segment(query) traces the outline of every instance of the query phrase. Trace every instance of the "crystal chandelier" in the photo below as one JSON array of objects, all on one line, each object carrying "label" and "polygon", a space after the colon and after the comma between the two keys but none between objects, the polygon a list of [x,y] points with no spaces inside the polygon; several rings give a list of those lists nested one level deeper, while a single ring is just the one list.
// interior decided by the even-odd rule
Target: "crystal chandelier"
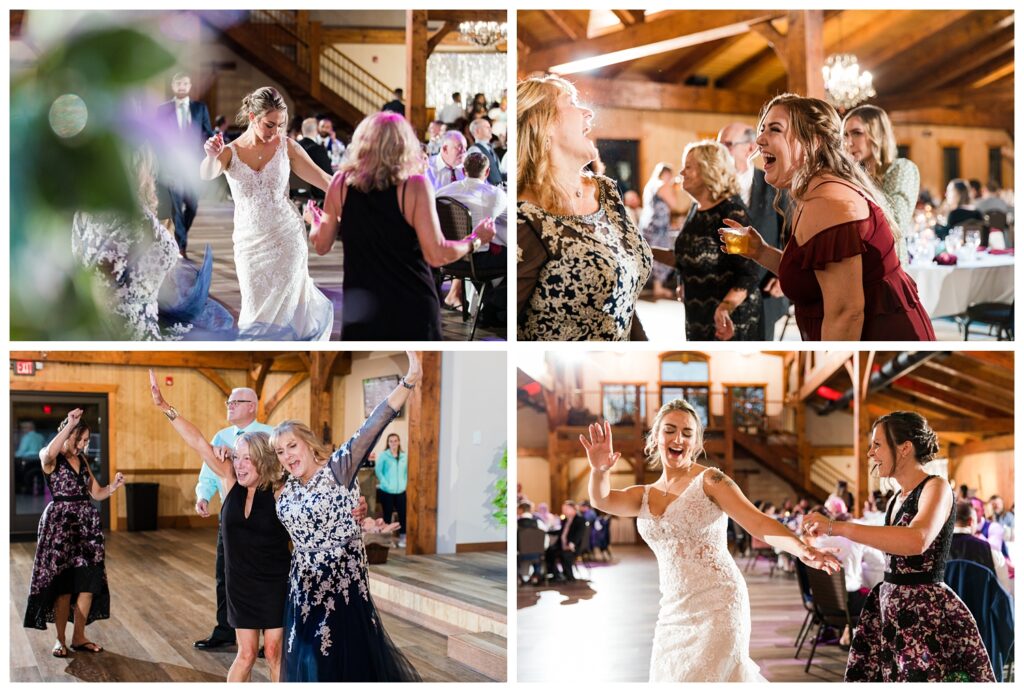
[{"label": "crystal chandelier", "polygon": [[490,21],[468,21],[459,23],[459,32],[464,40],[484,48],[496,48],[497,44],[507,39],[507,24]]},{"label": "crystal chandelier", "polygon": [[861,72],[856,56],[848,53],[831,54],[822,70],[827,100],[839,109],[845,111],[876,95],[875,91],[872,85],[872,74],[867,71]]}]

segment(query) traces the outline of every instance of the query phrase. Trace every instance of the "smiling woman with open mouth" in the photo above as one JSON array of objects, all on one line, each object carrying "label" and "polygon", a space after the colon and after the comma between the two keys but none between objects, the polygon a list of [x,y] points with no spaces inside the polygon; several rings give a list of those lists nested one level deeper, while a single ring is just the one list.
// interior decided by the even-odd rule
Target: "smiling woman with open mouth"
[{"label": "smiling woman with open mouth", "polygon": [[882,193],[864,169],[844,150],[842,124],[837,111],[823,100],[784,94],[774,98],[764,107],[756,143],[764,163],[765,180],[779,191],[787,190],[795,203],[789,214],[782,211],[776,199],[776,209],[786,217],[790,237],[783,251],[768,246],[755,230],[728,218],[721,234],[744,231],[748,242],[740,254],[761,264],[779,277],[782,290],[794,305],[797,324],[804,340],[918,341],[936,339],[931,322],[919,299],[916,284],[903,270],[896,250],[899,228],[886,211]]}]

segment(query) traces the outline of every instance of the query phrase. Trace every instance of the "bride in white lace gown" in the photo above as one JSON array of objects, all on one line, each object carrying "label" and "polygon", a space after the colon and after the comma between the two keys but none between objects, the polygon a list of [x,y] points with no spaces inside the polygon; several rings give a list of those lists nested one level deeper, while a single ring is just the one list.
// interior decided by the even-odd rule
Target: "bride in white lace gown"
[{"label": "bride in white lace gown", "polygon": [[591,467],[589,490],[593,506],[614,515],[638,517],[638,531],[654,552],[658,563],[661,598],[650,663],[650,682],[697,682],[764,681],[755,662],[749,657],[750,611],[746,583],[727,548],[726,529],[728,516],[772,546],[791,553],[813,568],[834,572],[841,566],[834,556],[805,545],[783,525],[755,509],[732,480],[716,468],[705,467],[693,462],[702,449],[702,425],[695,409],[683,400],[676,400],[665,404],[655,417],[644,452],[662,467],[662,476],[653,484],[611,490],[609,472],[621,455],[613,450],[611,425],[591,424],[588,439],[581,434],[580,440],[586,450]]},{"label": "bride in white lace gown", "polygon": [[249,127],[237,140],[226,146],[220,133],[205,143],[206,158],[201,165],[200,176],[208,181],[225,173],[235,206],[233,240],[235,265],[241,293],[241,308],[238,321],[242,337],[278,340],[328,340],[334,323],[332,302],[314,285],[308,270],[308,241],[302,217],[289,199],[289,178],[292,170],[302,179],[326,191],[331,177],[313,163],[300,145],[285,136],[284,131],[288,118],[285,101],[273,87],[262,87],[244,98],[237,122]]}]

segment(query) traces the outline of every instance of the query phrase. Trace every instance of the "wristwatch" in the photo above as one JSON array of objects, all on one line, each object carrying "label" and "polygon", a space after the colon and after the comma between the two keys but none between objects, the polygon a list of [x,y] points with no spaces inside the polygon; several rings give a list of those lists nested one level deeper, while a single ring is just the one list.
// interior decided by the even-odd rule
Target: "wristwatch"
[{"label": "wristwatch", "polygon": [[164,415],[171,421],[175,420],[179,415],[178,411],[172,406],[167,410],[163,411]]},{"label": "wristwatch", "polygon": [[478,235],[477,236],[475,233],[468,237],[471,238],[471,247],[470,252],[474,253],[478,251],[482,244],[482,242]]},{"label": "wristwatch", "polygon": [[400,379],[400,384],[404,387],[411,390],[415,388],[416,384],[411,384],[406,380],[404,376]]}]

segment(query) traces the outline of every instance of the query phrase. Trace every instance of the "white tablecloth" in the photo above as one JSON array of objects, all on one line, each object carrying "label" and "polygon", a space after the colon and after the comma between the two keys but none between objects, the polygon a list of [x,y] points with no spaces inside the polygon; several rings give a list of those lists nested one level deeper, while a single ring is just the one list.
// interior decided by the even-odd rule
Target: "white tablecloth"
[{"label": "white tablecloth", "polygon": [[928,265],[906,267],[906,272],[916,281],[921,301],[931,318],[947,317],[963,313],[972,304],[983,302],[1012,302],[1014,298],[1014,257],[1010,255],[990,255],[982,252],[977,260],[960,262],[955,266]]}]

